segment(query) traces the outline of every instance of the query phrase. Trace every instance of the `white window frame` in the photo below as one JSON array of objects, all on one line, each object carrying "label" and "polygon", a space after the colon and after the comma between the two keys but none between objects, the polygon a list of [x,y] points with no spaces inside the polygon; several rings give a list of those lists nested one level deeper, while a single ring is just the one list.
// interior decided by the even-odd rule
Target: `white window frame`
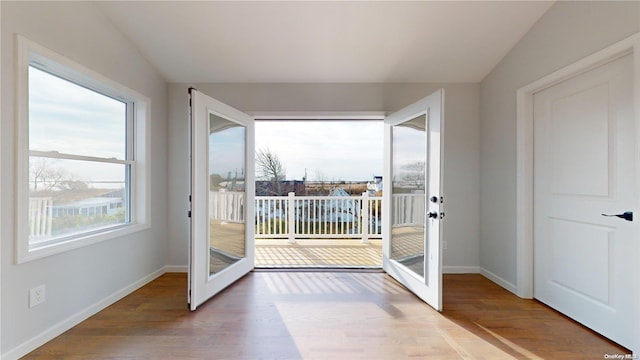
[{"label": "white window frame", "polygon": [[[150,99],[117,83],[112,80],[19,35],[16,35],[17,50],[16,61],[16,96],[17,100],[16,123],[17,134],[16,143],[16,198],[15,202],[16,216],[16,263],[22,263],[86,246],[110,239],[121,237],[150,228],[150,138],[149,134],[150,114]],[[133,144],[133,149],[129,182],[130,202],[129,222],[122,225],[101,229],[89,230],[83,233],[61,238],[60,241],[31,248],[29,241],[29,223],[28,214],[29,192],[29,75],[29,67],[32,62],[37,63],[39,68],[64,79],[127,103],[128,113],[132,107],[133,131],[127,131],[128,144]]]}]

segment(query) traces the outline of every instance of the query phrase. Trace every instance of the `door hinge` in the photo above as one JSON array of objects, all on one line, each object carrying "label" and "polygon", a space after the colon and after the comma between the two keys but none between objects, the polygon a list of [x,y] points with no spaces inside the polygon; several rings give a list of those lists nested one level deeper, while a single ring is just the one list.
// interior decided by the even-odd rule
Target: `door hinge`
[{"label": "door hinge", "polygon": [[191,211],[188,211],[188,215],[187,215],[190,219],[191,217]]}]

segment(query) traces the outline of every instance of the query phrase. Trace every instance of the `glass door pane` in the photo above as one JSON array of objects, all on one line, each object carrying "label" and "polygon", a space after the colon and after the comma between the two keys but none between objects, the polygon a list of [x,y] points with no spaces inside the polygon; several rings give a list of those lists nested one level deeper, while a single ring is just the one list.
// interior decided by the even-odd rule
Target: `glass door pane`
[{"label": "glass door pane", "polygon": [[392,127],[392,201],[391,252],[390,257],[421,277],[425,275],[424,257],[425,249],[425,215],[426,145],[426,115],[422,114],[408,121]]},{"label": "glass door pane", "polygon": [[209,242],[210,246],[209,271],[210,275],[220,272],[228,266],[244,258],[246,254],[245,241],[245,181],[244,177],[246,136],[245,127],[210,112],[209,117],[209,200],[210,204],[209,213],[209,223],[210,229]]}]

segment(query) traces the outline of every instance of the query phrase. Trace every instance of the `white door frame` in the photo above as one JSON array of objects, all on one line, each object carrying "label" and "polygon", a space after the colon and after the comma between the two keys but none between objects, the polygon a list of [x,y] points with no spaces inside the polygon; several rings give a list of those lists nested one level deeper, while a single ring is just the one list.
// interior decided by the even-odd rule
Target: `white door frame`
[{"label": "white door frame", "polygon": [[[533,298],[533,279],[534,275],[533,254],[534,245],[533,228],[533,210],[534,204],[533,197],[534,159],[533,94],[613,60],[629,54],[633,54],[634,70],[634,97],[636,156],[636,189],[640,189],[640,32],[629,37],[523,87],[517,90],[517,165],[516,170],[517,174],[516,243],[517,277],[516,294],[524,298]],[[637,301],[635,310],[636,318],[636,340],[640,338],[640,305]],[[630,284],[629,295],[640,299],[640,283]],[[640,260],[640,239],[635,239],[637,246],[633,257]],[[636,233],[640,234],[640,221],[635,221]],[[640,341],[639,339],[633,350],[640,353]],[[636,269],[636,278],[640,278],[640,265]],[[635,200],[640,204],[640,199]]]}]

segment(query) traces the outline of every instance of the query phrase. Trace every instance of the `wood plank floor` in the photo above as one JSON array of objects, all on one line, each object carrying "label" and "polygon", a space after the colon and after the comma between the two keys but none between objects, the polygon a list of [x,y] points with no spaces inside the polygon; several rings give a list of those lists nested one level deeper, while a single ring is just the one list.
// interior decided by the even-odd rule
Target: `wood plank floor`
[{"label": "wood plank floor", "polygon": [[368,272],[262,272],[252,272],[194,312],[188,311],[185,298],[186,274],[166,274],[24,357],[31,359],[347,359],[603,359],[605,354],[625,354],[629,352],[535,301],[518,298],[479,275],[444,275],[444,313],[438,313],[420,301],[384,273]]}]

